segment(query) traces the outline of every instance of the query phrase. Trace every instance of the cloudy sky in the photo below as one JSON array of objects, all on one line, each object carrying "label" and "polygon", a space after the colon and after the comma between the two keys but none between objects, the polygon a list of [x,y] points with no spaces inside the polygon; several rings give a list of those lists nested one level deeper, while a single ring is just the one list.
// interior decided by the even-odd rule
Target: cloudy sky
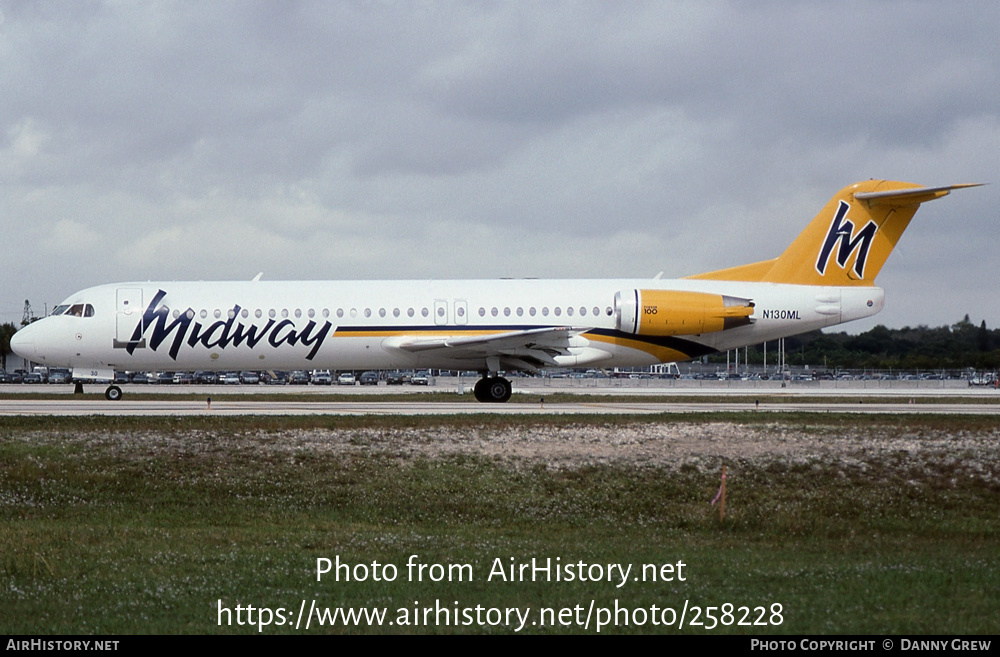
[{"label": "cloudy sky", "polygon": [[248,279],[261,270],[267,279],[568,277],[675,277],[777,256],[837,190],[861,179],[886,178],[933,185],[969,182],[992,183],[924,205],[877,281],[887,292],[887,309],[875,319],[847,325],[846,330],[954,323],[964,315],[1000,326],[1000,46],[1000,4],[994,2],[444,2],[113,2],[0,0],[0,321],[19,322],[25,298],[40,312],[82,287],[123,280]]}]

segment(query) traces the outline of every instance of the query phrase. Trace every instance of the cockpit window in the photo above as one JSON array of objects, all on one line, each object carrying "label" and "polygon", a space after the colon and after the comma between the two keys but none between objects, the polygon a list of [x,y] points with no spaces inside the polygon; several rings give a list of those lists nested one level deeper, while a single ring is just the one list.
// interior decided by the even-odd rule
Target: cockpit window
[{"label": "cockpit window", "polygon": [[51,314],[52,316],[56,316],[65,313],[69,306],[68,304],[62,304],[64,305],[59,305],[54,308]]},{"label": "cockpit window", "polygon": [[65,313],[65,314],[78,317],[90,317],[94,316],[94,307],[90,304],[84,304],[73,304]]}]

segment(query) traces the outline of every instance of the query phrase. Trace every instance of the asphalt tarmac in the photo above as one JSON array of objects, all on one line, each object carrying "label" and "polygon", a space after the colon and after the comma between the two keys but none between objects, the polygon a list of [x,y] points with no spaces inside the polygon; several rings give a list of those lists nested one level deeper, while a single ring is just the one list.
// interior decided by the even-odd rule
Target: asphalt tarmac
[{"label": "asphalt tarmac", "polygon": [[[74,394],[72,385],[7,385],[0,387],[0,416],[68,416],[99,415],[132,416],[257,415],[319,415],[576,414],[635,414],[712,412],[802,412],[1000,415],[1000,392],[992,388],[973,388],[961,382],[816,382],[810,386],[792,383],[783,388],[779,382],[607,381],[600,385],[591,381],[514,379],[514,392],[522,394],[517,401],[504,404],[480,404],[471,400],[471,381],[441,377],[428,386],[231,386],[125,385],[123,399],[114,403],[92,394],[82,397]],[[469,401],[420,401],[418,395],[428,392],[464,393]],[[574,395],[574,401],[557,403],[541,401],[559,392]],[[650,395],[679,397],[677,401],[648,401]],[[104,385],[87,385],[87,393],[104,393]],[[58,398],[30,399],[27,393],[44,393]],[[626,401],[604,401],[599,396],[628,397]],[[767,397],[759,406],[748,400],[757,396]],[[528,403],[521,401],[525,396],[539,400]],[[253,399],[251,395],[266,395],[269,399]],[[341,400],[328,400],[335,393]],[[189,398],[170,399],[182,394]]]}]

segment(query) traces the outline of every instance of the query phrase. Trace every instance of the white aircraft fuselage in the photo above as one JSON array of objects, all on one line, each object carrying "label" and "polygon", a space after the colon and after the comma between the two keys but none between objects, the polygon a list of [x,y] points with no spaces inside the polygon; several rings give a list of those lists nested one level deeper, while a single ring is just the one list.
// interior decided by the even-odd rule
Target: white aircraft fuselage
[{"label": "white aircraft fuselage", "polygon": [[[426,368],[487,370],[487,356],[545,367],[576,367],[596,363],[603,367],[637,367],[689,358],[793,335],[876,314],[884,305],[882,289],[680,280],[529,280],[221,282],[118,283],[90,288],[70,296],[61,306],[92,305],[91,317],[66,314],[50,317],[17,334],[17,353],[33,361],[80,370],[196,370],[403,369]],[[679,336],[648,336],[636,334],[632,317],[636,290],[692,291],[752,299],[754,305],[749,324],[723,331]],[[480,347],[444,346],[448,338],[521,332],[559,327],[572,334],[564,347],[530,342],[494,355]],[[493,369],[531,369],[517,365]]]}]

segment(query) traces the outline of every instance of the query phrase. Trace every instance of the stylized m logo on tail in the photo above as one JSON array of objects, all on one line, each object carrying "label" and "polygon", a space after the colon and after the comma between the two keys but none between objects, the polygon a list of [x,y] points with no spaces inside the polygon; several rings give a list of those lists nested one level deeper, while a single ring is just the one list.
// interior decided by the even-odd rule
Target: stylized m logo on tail
[{"label": "stylized m logo on tail", "polygon": [[830,258],[839,241],[839,248],[836,255],[837,264],[843,269],[852,253],[857,252],[853,268],[858,279],[863,279],[865,265],[871,244],[878,227],[874,221],[870,221],[855,235],[855,226],[846,216],[850,206],[846,201],[840,201],[838,208],[819,254],[816,264],[816,269],[820,275],[824,275]]}]

